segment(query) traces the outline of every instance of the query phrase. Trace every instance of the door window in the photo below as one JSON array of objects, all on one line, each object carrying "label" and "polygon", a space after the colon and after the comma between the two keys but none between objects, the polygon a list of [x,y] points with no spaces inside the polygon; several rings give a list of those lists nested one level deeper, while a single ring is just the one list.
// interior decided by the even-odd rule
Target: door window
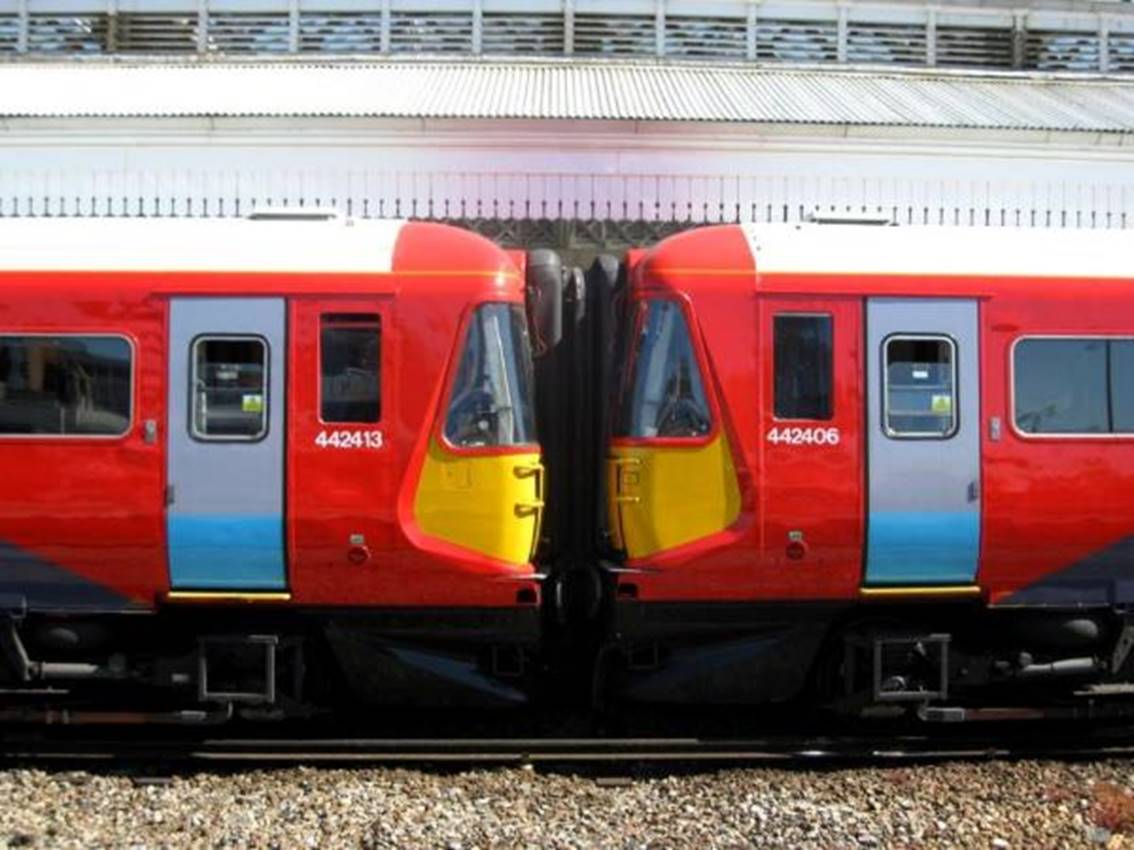
[{"label": "door window", "polygon": [[376,314],[327,314],[321,318],[320,349],[320,372],[321,420],[327,423],[376,423],[380,420],[381,334],[380,316]]},{"label": "door window", "polygon": [[883,418],[885,434],[892,438],[947,439],[957,432],[956,348],[952,339],[941,336],[902,336],[891,336],[884,342],[883,391]]},{"label": "door window", "polygon": [[774,317],[774,414],[777,419],[828,420],[833,417],[832,390],[832,320],[830,315],[803,315],[781,314]]},{"label": "door window", "polygon": [[267,343],[262,337],[198,337],[192,344],[192,363],[191,434],[196,439],[204,441],[259,441],[267,434],[268,387]]}]

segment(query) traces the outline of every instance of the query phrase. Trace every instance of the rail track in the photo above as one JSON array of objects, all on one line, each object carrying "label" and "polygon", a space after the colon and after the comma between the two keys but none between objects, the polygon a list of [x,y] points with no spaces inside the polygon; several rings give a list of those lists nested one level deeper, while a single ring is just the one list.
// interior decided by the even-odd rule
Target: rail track
[{"label": "rail track", "polygon": [[762,764],[797,767],[848,764],[879,764],[958,760],[1017,759],[1097,759],[1134,757],[1134,734],[1127,730],[1072,735],[1037,731],[1030,734],[1005,736],[1000,734],[802,737],[780,736],[749,738],[652,737],[420,738],[324,737],[197,737],[169,736],[11,734],[0,737],[0,764],[55,763],[133,763],[240,765],[304,765],[425,763],[476,764],[634,763],[641,762]]}]

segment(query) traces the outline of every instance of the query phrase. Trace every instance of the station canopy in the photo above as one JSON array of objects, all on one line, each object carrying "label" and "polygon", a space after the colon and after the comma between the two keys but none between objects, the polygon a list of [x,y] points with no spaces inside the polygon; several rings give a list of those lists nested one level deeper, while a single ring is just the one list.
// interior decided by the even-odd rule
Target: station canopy
[{"label": "station canopy", "polygon": [[916,127],[1059,131],[1134,134],[1134,78],[1122,75],[1009,71],[753,65],[746,63],[682,63],[612,59],[410,59],[369,62],[229,61],[28,62],[0,65],[0,118],[137,117],[285,117],[318,116],[427,119],[519,119]]}]

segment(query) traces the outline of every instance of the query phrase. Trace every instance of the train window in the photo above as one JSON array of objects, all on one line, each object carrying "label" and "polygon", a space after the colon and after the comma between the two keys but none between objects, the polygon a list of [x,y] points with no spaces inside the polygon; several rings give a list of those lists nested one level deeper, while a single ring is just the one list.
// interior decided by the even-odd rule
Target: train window
[{"label": "train window", "polygon": [[830,315],[802,315],[782,314],[774,316],[774,416],[779,419],[829,420],[833,417],[832,388],[833,355],[832,350],[832,320]]},{"label": "train window", "polygon": [[495,303],[479,306],[469,324],[462,354],[452,388],[444,428],[444,437],[454,446],[465,448],[529,445],[536,441],[533,396],[533,369],[525,314],[521,305]]},{"label": "train window", "polygon": [[710,432],[712,422],[699,367],[684,314],[676,301],[655,299],[640,303],[633,317],[633,340],[630,361],[619,414],[618,436],[641,438],[677,438],[700,437]]},{"label": "train window", "polygon": [[320,349],[320,408],[322,421],[329,423],[377,423],[380,418],[380,369],[381,327],[380,316],[376,314],[327,314],[321,318]]},{"label": "train window", "polygon": [[1109,341],[1110,367],[1108,371],[1112,420],[1112,433],[1134,434],[1134,340],[1125,339]]},{"label": "train window", "polygon": [[0,435],[97,436],[123,436],[129,429],[132,417],[132,347],[128,340],[119,336],[79,335],[0,335]]},{"label": "train window", "polygon": [[947,439],[957,431],[956,360],[955,345],[950,338],[936,336],[893,336],[884,342],[884,425],[887,436],[894,438],[928,438]]},{"label": "train window", "polygon": [[192,344],[192,390],[191,433],[194,438],[205,441],[258,441],[267,434],[268,385],[268,350],[266,341],[258,337],[197,337]]},{"label": "train window", "polygon": [[1129,384],[1134,371],[1134,340],[1097,338],[1028,338],[1020,340],[1013,348],[1013,368],[1014,421],[1017,429],[1024,434],[1047,435],[1101,435],[1134,433],[1134,389]]}]

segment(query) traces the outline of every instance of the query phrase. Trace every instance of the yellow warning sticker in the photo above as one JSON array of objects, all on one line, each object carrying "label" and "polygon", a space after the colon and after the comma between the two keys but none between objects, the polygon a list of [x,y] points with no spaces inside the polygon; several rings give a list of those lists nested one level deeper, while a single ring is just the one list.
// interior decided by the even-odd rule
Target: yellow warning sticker
[{"label": "yellow warning sticker", "polygon": [[951,395],[943,394],[933,394],[931,401],[931,408],[933,413],[942,414],[947,414],[952,412],[952,399]]},{"label": "yellow warning sticker", "polygon": [[263,396],[259,394],[244,394],[242,397],[242,411],[246,413],[262,413],[264,408],[263,401]]}]

